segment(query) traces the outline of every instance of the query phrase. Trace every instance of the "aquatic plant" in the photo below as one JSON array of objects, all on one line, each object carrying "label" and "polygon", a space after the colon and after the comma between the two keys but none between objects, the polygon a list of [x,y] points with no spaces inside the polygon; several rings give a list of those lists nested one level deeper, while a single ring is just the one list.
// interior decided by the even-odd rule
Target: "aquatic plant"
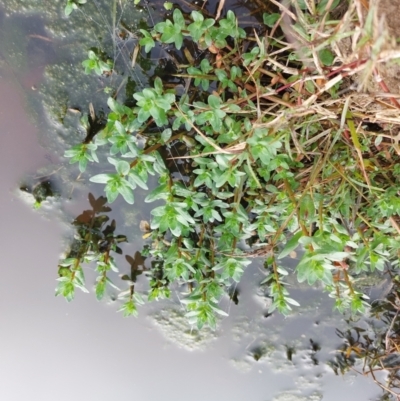
[{"label": "aquatic plant", "polygon": [[[399,121],[359,107],[346,92],[346,77],[359,72],[364,78],[374,76],[378,59],[386,62],[392,58],[383,43],[376,41],[375,9],[371,8],[366,19],[362,18],[357,2],[352,2],[342,19],[334,19],[331,12],[339,1],[304,2],[291,1],[292,10],[281,5],[281,14],[264,12],[262,26],[250,32],[241,27],[234,13],[229,10],[223,18],[213,18],[196,10],[184,14],[177,4],[167,20],[156,23],[152,29],[138,29],[138,47],[132,56],[145,55],[158,46],[169,45],[173,68],[169,74],[180,83],[181,91],[156,76],[151,85],[133,93],[133,107],[121,103],[113,97],[108,98],[109,113],[106,126],[88,143],[77,145],[65,154],[84,171],[88,162],[98,161],[97,151],[108,152],[106,172],[90,177],[91,182],[102,184],[109,204],[121,195],[127,203],[134,204],[134,188],[148,189],[149,175],[157,176],[158,184],[145,198],[148,203],[159,202],[151,212],[150,231],[145,235],[149,245],[142,252],[153,259],[152,267],[147,273],[150,278],[148,300],[168,298],[173,283],[185,284],[181,299],[190,323],[200,328],[206,324],[215,328],[217,315],[226,315],[218,303],[229,287],[239,282],[252,257],[265,257],[266,284],[272,301],[269,310],[289,314],[296,301],[290,297],[286,278],[292,272],[285,265],[285,258],[300,249],[301,257],[295,271],[298,281],[313,285],[319,281],[335,302],[335,309],[362,314],[368,306],[367,296],[354,285],[354,277],[366,271],[383,271],[389,262],[396,267],[399,249],[399,192],[397,139],[390,131]],[[347,36],[355,42],[353,58],[343,59],[339,46]],[[125,315],[136,314],[135,300],[132,296],[123,307]],[[388,133],[374,128],[371,121],[390,125]],[[83,279],[79,281],[71,284],[83,289]],[[103,74],[105,69],[93,67],[97,74]],[[351,24],[356,18],[360,22],[357,29]]]}]

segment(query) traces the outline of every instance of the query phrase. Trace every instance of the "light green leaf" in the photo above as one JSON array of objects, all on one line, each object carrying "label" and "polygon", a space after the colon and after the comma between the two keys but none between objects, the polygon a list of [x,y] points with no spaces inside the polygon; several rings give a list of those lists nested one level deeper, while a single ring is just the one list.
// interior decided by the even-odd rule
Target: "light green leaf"
[{"label": "light green leaf", "polygon": [[275,25],[276,21],[280,18],[280,14],[276,13],[269,14],[265,13],[263,15],[263,20],[264,24],[271,28]]},{"label": "light green leaf", "polygon": [[96,292],[96,296],[97,300],[101,300],[104,296],[106,285],[105,281],[102,280],[97,283],[95,291]]},{"label": "light green leaf", "polygon": [[105,184],[113,178],[115,176],[112,174],[99,174],[95,176],[94,176],[89,179],[89,181],[97,183],[101,183]]},{"label": "light green leaf", "polygon": [[175,23],[175,25],[182,29],[185,27],[185,21],[182,12],[177,8],[176,8],[173,13],[173,19]]},{"label": "light green leaf", "polygon": [[134,204],[134,196],[132,190],[132,189],[127,186],[123,185],[125,186],[120,186],[118,189],[118,191],[123,197],[128,204]]},{"label": "light green leaf", "polygon": [[166,1],[163,5],[164,7],[167,11],[172,10],[173,6],[173,3]]},{"label": "light green leaf", "polygon": [[300,304],[295,300],[291,298],[287,297],[286,296],[285,301],[288,303],[296,306],[300,306]]},{"label": "light green leaf", "polygon": [[297,233],[289,240],[284,248],[280,254],[279,253],[278,259],[281,259],[288,255],[294,250],[298,247],[299,243],[299,239],[304,236],[303,235],[302,231],[300,231]]},{"label": "light green leaf", "polygon": [[169,128],[167,129],[165,129],[161,134],[161,138],[164,143],[165,143],[171,138],[172,134],[172,130]]},{"label": "light green leaf", "polygon": [[136,184],[140,187],[146,190],[148,190],[148,187],[145,181],[143,181],[143,179],[132,169],[130,172],[128,177],[130,182],[134,183],[136,187]]},{"label": "light green leaf", "polygon": [[156,187],[145,199],[145,203],[150,203],[156,200],[161,199],[167,199],[170,194],[169,190],[168,189],[168,185],[166,184]]},{"label": "light green leaf", "polygon": [[326,66],[331,66],[334,60],[334,56],[333,54],[329,49],[325,48],[319,52],[319,57],[322,63]]},{"label": "light green leaf", "polygon": [[221,99],[218,97],[214,95],[210,95],[208,98],[208,103],[212,108],[217,109],[221,106]]},{"label": "light green leaf", "polygon": [[105,191],[108,203],[113,203],[116,199],[117,198],[119,193],[118,190],[113,189],[106,186],[105,189]]},{"label": "light green leaf", "polygon": [[121,160],[119,161],[118,161],[116,165],[116,169],[119,175],[125,176],[129,173],[130,169],[130,165],[128,162]]}]

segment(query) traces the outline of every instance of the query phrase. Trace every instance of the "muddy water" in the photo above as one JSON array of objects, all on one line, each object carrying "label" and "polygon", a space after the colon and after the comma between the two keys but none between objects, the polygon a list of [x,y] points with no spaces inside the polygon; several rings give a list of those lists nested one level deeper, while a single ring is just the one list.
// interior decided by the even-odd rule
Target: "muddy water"
[{"label": "muddy water", "polygon": [[[223,308],[230,311],[230,317],[221,322],[216,333],[206,332],[202,336],[189,331],[181,317],[178,301],[144,306],[138,319],[124,319],[116,313],[117,305],[113,302],[98,303],[92,295],[78,293],[75,301],[69,304],[54,295],[57,262],[64,247],[62,239],[66,231],[68,219],[62,210],[80,211],[87,207],[86,196],[65,204],[61,201],[54,201],[38,212],[22,201],[18,188],[24,177],[47,165],[54,156],[38,145],[38,132],[45,122],[33,119],[29,112],[26,92],[40,85],[40,70],[33,66],[18,76],[3,63],[0,72],[0,183],[1,252],[0,309],[0,399],[10,401],[40,400],[45,401],[130,399],[149,401],[169,400],[220,401],[296,401],[375,400],[379,392],[371,380],[355,375],[336,377],[326,364],[333,356],[332,352],[340,342],[335,333],[335,328],[346,328],[343,319],[331,313],[331,304],[320,291],[294,287],[293,296],[303,304],[302,312],[286,319],[276,315],[264,318],[267,301],[262,292],[254,295],[254,289],[263,277],[257,262],[248,268],[241,284],[238,307],[227,301]],[[310,347],[310,338],[322,349],[313,355]],[[88,268],[86,281],[93,282],[93,272]],[[126,250],[131,253],[138,248],[137,244]],[[318,359],[318,365],[314,364],[312,356]],[[291,359],[287,351],[293,349]]]}]

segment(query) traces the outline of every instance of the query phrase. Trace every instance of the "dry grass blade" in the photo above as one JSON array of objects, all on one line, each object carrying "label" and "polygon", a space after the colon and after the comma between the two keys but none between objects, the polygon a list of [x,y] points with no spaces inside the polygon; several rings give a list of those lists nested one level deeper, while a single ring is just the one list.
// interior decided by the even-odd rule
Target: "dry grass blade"
[{"label": "dry grass blade", "polygon": [[134,68],[136,64],[137,57],[140,49],[140,46],[138,45],[136,45],[133,52],[132,57],[131,67]]},{"label": "dry grass blade", "polygon": [[225,0],[220,0],[216,14],[215,19],[216,20],[218,20],[220,17],[222,11],[225,4]]},{"label": "dry grass blade", "polygon": [[194,125],[190,119],[186,117],[186,116],[180,108],[178,104],[176,102],[175,105],[181,114],[189,124],[202,138],[219,152],[224,153],[223,149],[221,148],[216,144],[209,138],[205,135]]},{"label": "dry grass blade", "polygon": [[217,150],[214,152],[208,152],[196,155],[190,156],[182,156],[170,158],[168,159],[186,159],[205,156],[215,154],[224,154],[233,155],[238,154],[243,152],[247,145],[246,142],[244,142],[224,148],[221,148],[205,135],[193,124],[191,120],[188,119],[176,103],[175,104],[177,108],[185,118],[186,120],[197,133],[209,144]]},{"label": "dry grass blade", "polygon": [[296,15],[292,12],[287,7],[276,0],[270,0],[270,2],[274,4],[281,10],[282,14],[285,14],[289,16],[295,21],[297,21],[297,19]]},{"label": "dry grass blade", "polygon": [[219,154],[236,155],[242,153],[246,147],[248,145],[244,142],[243,142],[236,145],[225,147],[227,148],[222,148],[221,147],[219,151],[211,152],[207,152],[190,156],[183,156],[167,158],[170,160],[171,159],[188,159],[193,158],[202,157],[210,155]]}]

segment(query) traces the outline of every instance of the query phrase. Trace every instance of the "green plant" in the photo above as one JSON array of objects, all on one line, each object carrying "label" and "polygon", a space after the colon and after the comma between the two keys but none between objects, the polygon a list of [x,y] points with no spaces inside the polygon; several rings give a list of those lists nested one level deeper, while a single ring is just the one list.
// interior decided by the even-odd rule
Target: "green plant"
[{"label": "green plant", "polygon": [[[342,71],[368,64],[332,65],[335,47],[331,45],[352,34],[345,22],[331,20],[326,2],[307,2],[302,6],[292,1],[298,20],[291,28],[296,41],[287,44],[283,35],[269,42],[256,33],[247,36],[230,10],[224,19],[205,18],[197,10],[188,15],[175,8],[171,19],[156,24],[152,30],[140,29],[140,44],[148,54],[156,44],[173,44],[178,51],[186,40],[204,56],[180,65],[175,77],[189,80],[189,85],[181,95],[168,88],[158,76],[150,86],[133,94],[134,106],[129,108],[111,97],[108,102],[111,111],[105,128],[88,144],[79,145],[65,154],[83,170],[88,161],[97,161],[92,152],[100,149],[108,154],[107,161],[116,172],[95,175],[90,181],[104,184],[108,202],[112,202],[121,194],[127,203],[133,203],[133,191],[137,185],[146,190],[149,174],[158,176],[158,184],[146,197],[146,202],[162,202],[152,210],[148,245],[142,253],[153,258],[154,264],[149,273],[149,300],[168,298],[173,283],[186,284],[182,299],[190,324],[216,326],[216,315],[226,315],[219,303],[229,287],[239,281],[245,268],[254,256],[266,257],[266,277],[263,283],[268,286],[272,303],[270,310],[288,314],[297,302],[290,297],[287,280],[293,274],[284,264],[284,258],[301,249],[301,258],[295,272],[299,281],[313,285],[318,281],[334,299],[337,310],[363,313],[368,306],[367,296],[355,288],[354,278],[366,271],[383,270],[385,263],[396,260],[399,253],[399,232],[397,199],[399,180],[393,169],[400,160],[399,155],[390,144],[374,153],[370,151],[373,135],[362,128],[363,114],[347,100],[337,95],[344,77]],[[124,314],[136,314],[136,303],[140,302],[131,290]],[[77,285],[81,287],[80,265],[69,261]],[[263,21],[269,27],[278,21],[276,14],[264,14]],[[185,174],[176,174],[171,169],[172,159],[182,159],[176,166],[185,169]],[[353,6],[348,13],[354,19],[356,10]],[[177,151],[176,145],[183,145],[183,150]]]},{"label": "green plant", "polygon": [[76,9],[81,5],[85,4],[88,1],[86,0],[67,0],[67,3],[64,12],[66,16],[70,15],[72,12],[72,11]]},{"label": "green plant", "polygon": [[82,64],[85,69],[85,74],[89,74],[93,71],[98,75],[103,75],[104,73],[108,73],[113,70],[112,69],[112,64],[113,64],[110,60],[104,61],[92,50],[91,49],[88,53],[88,59],[84,60]]}]

